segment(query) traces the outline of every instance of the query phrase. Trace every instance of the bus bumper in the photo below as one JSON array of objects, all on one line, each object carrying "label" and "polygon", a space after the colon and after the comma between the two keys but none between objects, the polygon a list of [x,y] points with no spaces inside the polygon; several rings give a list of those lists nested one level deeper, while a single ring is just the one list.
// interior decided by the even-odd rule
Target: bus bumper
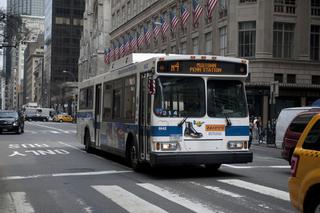
[{"label": "bus bumper", "polygon": [[178,152],[170,153],[166,152],[156,153],[155,152],[150,154],[150,162],[152,166],[163,165],[171,165],[196,164],[230,164],[247,163],[252,162],[253,158],[253,153],[250,151],[240,151],[236,152],[234,151],[232,152],[200,152],[202,153],[196,152],[184,152],[180,153]]}]

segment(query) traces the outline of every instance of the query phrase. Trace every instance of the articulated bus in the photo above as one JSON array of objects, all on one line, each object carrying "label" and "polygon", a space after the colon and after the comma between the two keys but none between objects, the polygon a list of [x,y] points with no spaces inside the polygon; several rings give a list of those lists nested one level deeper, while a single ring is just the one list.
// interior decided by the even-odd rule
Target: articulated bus
[{"label": "articulated bus", "polygon": [[249,119],[247,103],[245,92],[245,80],[248,75],[248,61],[243,59],[215,56],[149,54],[141,54],[137,53],[128,56],[112,63],[109,70],[105,73],[84,81],[79,84],[77,131],[77,136],[88,152],[97,149],[125,157],[135,171],[141,169],[143,165],[148,164],[152,167],[161,166],[193,164],[203,165],[207,168],[215,170],[223,164],[245,163],[252,162],[252,152],[248,149],[249,131]]}]

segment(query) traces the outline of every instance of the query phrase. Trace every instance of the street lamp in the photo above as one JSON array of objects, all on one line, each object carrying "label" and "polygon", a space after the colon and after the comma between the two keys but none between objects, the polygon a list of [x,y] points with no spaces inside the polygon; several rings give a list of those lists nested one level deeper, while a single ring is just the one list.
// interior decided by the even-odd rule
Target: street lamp
[{"label": "street lamp", "polygon": [[65,70],[63,70],[62,73],[68,74],[72,76],[75,83],[77,80],[75,76],[72,72]]}]

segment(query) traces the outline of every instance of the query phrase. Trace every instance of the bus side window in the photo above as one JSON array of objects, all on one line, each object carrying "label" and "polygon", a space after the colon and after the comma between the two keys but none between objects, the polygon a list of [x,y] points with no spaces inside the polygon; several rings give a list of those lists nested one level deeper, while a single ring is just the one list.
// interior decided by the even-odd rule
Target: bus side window
[{"label": "bus side window", "polygon": [[103,98],[103,121],[106,121],[111,119],[112,117],[112,85],[111,83],[107,83],[104,85]]}]

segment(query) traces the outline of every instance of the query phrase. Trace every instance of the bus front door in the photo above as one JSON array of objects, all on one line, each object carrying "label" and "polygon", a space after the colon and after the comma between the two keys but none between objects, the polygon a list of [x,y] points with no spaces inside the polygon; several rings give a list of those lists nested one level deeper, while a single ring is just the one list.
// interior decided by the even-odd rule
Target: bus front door
[{"label": "bus front door", "polygon": [[99,85],[96,85],[95,96],[95,115],[94,119],[95,119],[94,123],[95,137],[95,145],[96,147],[100,147],[100,135],[101,117],[101,84],[97,84]]},{"label": "bus front door", "polygon": [[148,154],[150,149],[150,128],[151,106],[151,97],[148,92],[148,80],[151,75],[151,73],[143,73],[141,74],[140,75],[140,93],[139,114],[139,148],[140,159],[145,160],[146,160]]}]

